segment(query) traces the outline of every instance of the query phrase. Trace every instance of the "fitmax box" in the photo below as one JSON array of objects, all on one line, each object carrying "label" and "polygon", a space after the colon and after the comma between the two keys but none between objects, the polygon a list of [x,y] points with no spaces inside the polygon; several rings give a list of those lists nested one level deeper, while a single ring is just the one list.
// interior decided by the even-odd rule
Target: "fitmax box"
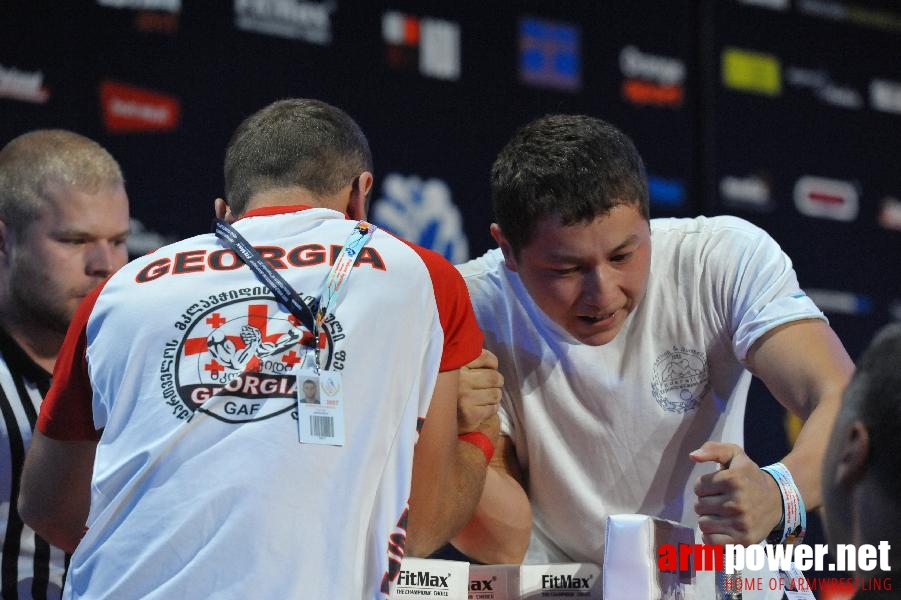
[{"label": "fitmax box", "polygon": [[694,564],[690,561],[688,571],[662,571],[658,566],[658,548],[666,543],[678,548],[680,544],[694,544],[694,529],[672,521],[644,515],[631,514],[609,515],[606,525],[603,588],[604,600],[676,600],[685,597],[695,580]]},{"label": "fitmax box", "polygon": [[557,600],[577,598],[585,600],[597,600],[601,599],[602,583],[598,566],[587,563],[562,563],[558,564],[513,565],[471,565],[469,573],[469,600]]},{"label": "fitmax box", "polygon": [[405,600],[415,598],[441,598],[447,600],[467,600],[467,592],[469,577],[469,563],[465,562],[435,559],[408,558],[403,559],[395,584],[393,594],[389,597],[393,600]]}]

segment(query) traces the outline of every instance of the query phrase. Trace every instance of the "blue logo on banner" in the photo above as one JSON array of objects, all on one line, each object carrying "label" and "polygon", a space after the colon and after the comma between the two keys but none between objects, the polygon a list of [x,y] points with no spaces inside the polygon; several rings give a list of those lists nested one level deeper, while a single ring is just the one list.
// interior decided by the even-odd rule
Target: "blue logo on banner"
[{"label": "blue logo on banner", "polygon": [[870,296],[861,294],[857,296],[857,310],[859,314],[868,314],[874,311],[874,299]]},{"label": "blue logo on banner", "polygon": [[674,179],[665,179],[660,177],[649,175],[648,179],[649,195],[651,204],[658,207],[672,209],[685,207],[686,199],[686,191],[685,186],[680,180]]},{"label": "blue logo on banner", "polygon": [[456,265],[469,259],[468,240],[463,229],[463,221],[459,210],[452,200],[451,190],[444,181],[432,178],[424,181],[416,176],[406,177],[396,173],[389,173],[384,179],[382,196],[374,205],[372,213],[373,222],[396,235],[437,252]]},{"label": "blue logo on banner", "polygon": [[519,75],[522,82],[536,86],[575,91],[581,87],[580,31],[578,27],[563,23],[523,17],[520,21],[520,64]]}]

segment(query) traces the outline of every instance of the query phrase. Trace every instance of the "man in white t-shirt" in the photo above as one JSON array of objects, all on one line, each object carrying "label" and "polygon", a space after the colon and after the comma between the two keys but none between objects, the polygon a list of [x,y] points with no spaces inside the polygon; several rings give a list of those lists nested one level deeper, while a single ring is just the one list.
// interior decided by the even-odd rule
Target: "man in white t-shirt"
[{"label": "man in white t-shirt", "polygon": [[760,469],[742,450],[743,417],[751,372],[762,379],[781,404],[807,421],[793,450],[782,460],[809,510],[820,506],[820,466],[828,432],[853,365],[820,311],[800,289],[789,259],[763,230],[734,217],[649,220],[646,176],[641,158],[629,138],[607,123],[591,117],[558,115],[541,118],[520,129],[496,159],[490,179],[496,220],[490,230],[499,247],[461,267],[488,349],[496,354],[505,383],[501,408],[502,434],[476,516],[453,543],[467,555],[484,562],[545,562],[578,561],[603,563],[605,517],[619,513],[642,513],[697,526],[706,542],[751,544],[782,532],[783,500],[775,477]]}]

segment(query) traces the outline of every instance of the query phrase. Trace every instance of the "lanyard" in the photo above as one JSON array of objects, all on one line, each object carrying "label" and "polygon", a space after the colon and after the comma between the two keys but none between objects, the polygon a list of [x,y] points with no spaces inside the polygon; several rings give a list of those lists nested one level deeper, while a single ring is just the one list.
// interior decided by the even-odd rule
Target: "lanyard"
[{"label": "lanyard", "polygon": [[321,327],[337,300],[339,291],[350,275],[354,263],[359,253],[370,240],[377,227],[364,221],[359,221],[349,236],[327,276],[324,289],[318,303],[315,317],[313,311],[283,277],[272,268],[243,236],[228,223],[218,218],[214,220],[214,234],[233,250],[239,258],[252,270],[259,280],[270,288],[280,303],[288,308],[314,336],[316,359],[315,363],[318,371]]},{"label": "lanyard", "polygon": [[360,251],[364,248],[371,238],[377,227],[364,221],[359,221],[347,239],[334,264],[328,274],[316,316],[316,327],[320,328],[327,315],[331,313],[338,296],[339,290],[349,277],[354,263]]}]

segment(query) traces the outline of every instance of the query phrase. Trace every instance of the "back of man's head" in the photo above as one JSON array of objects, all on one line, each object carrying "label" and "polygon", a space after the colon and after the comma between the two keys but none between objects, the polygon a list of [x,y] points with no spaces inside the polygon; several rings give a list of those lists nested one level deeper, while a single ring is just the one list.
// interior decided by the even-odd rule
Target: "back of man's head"
[{"label": "back of man's head", "polygon": [[873,470],[872,476],[883,485],[885,491],[901,503],[901,479],[898,475],[901,471],[901,409],[901,324],[894,324],[884,328],[878,333],[857,364],[857,369],[846,391],[845,401],[853,404],[849,407],[866,427],[869,438],[868,468]]},{"label": "back of man's head", "polygon": [[285,99],[273,103],[252,115],[241,123],[233,135],[227,148],[224,167],[225,183],[225,198],[233,214],[239,216],[244,213],[252,195],[279,188],[302,187],[318,198],[332,195],[351,183],[362,171],[372,171],[372,160],[368,143],[361,129],[352,118],[343,111],[324,102],[311,99]]},{"label": "back of man's head", "polygon": [[123,175],[117,161],[100,145],[85,137],[70,131],[54,129],[44,129],[26,133],[10,141],[0,152],[0,220],[15,231],[20,232],[36,219],[47,197],[48,187],[53,184],[66,186],[90,194],[124,185]]},{"label": "back of man's head", "polygon": [[643,162],[634,144],[623,132],[607,122],[586,115],[547,115],[520,128],[499,154],[493,165],[491,173],[491,195],[496,220],[515,252],[528,245],[537,223],[545,217],[558,216],[563,225],[588,222],[621,204],[635,204],[644,218],[648,218],[648,190]]}]

